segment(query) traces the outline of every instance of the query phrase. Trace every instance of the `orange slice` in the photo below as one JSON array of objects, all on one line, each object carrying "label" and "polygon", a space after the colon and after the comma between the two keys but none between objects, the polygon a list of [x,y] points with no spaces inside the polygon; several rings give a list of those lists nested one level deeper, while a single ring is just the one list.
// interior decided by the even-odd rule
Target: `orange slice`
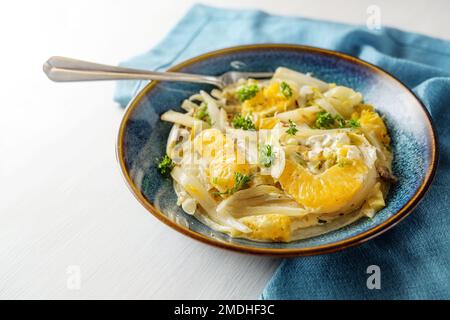
[{"label": "orange slice", "polygon": [[350,160],[344,164],[336,164],[320,174],[315,175],[302,166],[291,160],[286,160],[285,168],[279,179],[282,188],[300,204],[305,207],[313,210],[317,212],[329,213],[337,211],[348,205],[363,187],[365,177],[369,171],[362,159]]}]

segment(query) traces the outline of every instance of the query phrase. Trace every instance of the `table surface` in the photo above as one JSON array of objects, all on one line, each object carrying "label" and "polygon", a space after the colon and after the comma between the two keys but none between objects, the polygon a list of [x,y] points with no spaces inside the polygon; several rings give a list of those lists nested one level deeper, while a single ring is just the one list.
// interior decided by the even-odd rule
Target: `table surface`
[{"label": "table surface", "polygon": [[[195,1],[132,1],[128,0],[104,1],[77,0],[73,1],[10,1],[1,7],[0,24],[2,43],[1,109],[0,124],[0,189],[2,196],[0,203],[0,298],[57,298],[66,299],[97,298],[248,299],[257,298],[280,260],[228,252],[208,246],[177,233],[154,218],[136,201],[125,185],[116,162],[115,149],[116,135],[123,111],[112,100],[114,84],[109,82],[56,84],[47,80],[41,70],[42,64],[50,55],[61,55],[112,64],[147,50],[162,38]],[[447,14],[450,10],[448,1],[329,1],[217,0],[203,2],[225,7],[257,7],[278,14],[295,15],[361,24],[366,24],[368,5],[375,3],[381,8],[381,23],[444,38],[450,39]]]}]

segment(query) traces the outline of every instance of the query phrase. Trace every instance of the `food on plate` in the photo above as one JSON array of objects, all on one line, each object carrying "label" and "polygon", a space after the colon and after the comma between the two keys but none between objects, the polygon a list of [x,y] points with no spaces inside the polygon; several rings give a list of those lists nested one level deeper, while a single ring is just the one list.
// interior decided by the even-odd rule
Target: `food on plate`
[{"label": "food on plate", "polygon": [[316,236],[345,226],[363,217],[372,218],[384,205],[390,183],[396,181],[392,169],[392,156],[389,133],[383,118],[372,105],[364,102],[362,94],[350,88],[322,81],[307,74],[280,67],[269,80],[241,80],[221,90],[215,89],[210,93],[203,91],[193,95],[181,104],[182,112],[170,110],[160,116],[162,120],[174,123],[167,140],[166,154],[157,167],[162,173],[171,175],[179,204],[186,213],[192,215],[215,230],[237,237],[260,241],[285,242]]}]

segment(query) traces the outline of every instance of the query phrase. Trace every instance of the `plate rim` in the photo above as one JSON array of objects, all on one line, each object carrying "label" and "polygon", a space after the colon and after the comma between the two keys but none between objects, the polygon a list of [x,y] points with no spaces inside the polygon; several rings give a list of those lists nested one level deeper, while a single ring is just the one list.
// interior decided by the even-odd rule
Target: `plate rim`
[{"label": "plate rim", "polygon": [[206,59],[249,50],[274,50],[279,49],[306,52],[337,57],[368,68],[377,73],[392,80],[409,92],[419,105],[424,113],[427,120],[427,128],[431,138],[432,147],[429,166],[423,181],[413,196],[397,212],[382,223],[368,230],[343,240],[321,245],[303,248],[259,248],[223,241],[205,236],[186,227],[177,224],[163,214],[141,193],[132,180],[125,165],[123,138],[129,117],[144,96],[146,96],[160,81],[151,81],[135,95],[126,108],[120,124],[116,145],[116,155],[122,174],[129,189],[139,202],[155,217],[170,227],[181,233],[194,239],[213,246],[242,253],[282,257],[307,256],[331,253],[362,244],[380,235],[390,229],[409,215],[417,206],[431,185],[436,172],[439,154],[437,135],[431,116],[423,103],[414,92],[396,77],[381,68],[363,60],[338,51],[303,45],[264,43],[229,47],[201,54],[170,67],[167,71],[176,72],[183,68]]}]

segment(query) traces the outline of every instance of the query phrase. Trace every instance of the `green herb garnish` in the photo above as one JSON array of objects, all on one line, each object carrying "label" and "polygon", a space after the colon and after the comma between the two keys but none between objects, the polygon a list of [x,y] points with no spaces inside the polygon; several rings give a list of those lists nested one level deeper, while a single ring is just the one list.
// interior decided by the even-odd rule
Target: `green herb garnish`
[{"label": "green herb garnish", "polygon": [[338,114],[335,118],[335,122],[336,122],[339,128],[345,128],[346,126],[346,120],[340,116]]},{"label": "green herb garnish", "polygon": [[315,128],[324,129],[329,129],[337,127],[340,128],[355,128],[360,127],[360,122],[356,119],[345,120],[345,119],[338,115],[334,117],[329,113],[325,111],[320,111],[322,112],[317,113],[317,117],[315,122],[314,125]]},{"label": "green herb garnish", "polygon": [[245,130],[254,130],[256,129],[252,119],[250,115],[243,116],[241,115],[236,115],[233,120],[232,123],[232,124],[234,128],[239,128]]},{"label": "green herb garnish", "polygon": [[272,149],[272,146],[270,145],[264,145],[260,150],[260,155],[259,160],[262,165],[268,168],[269,167],[273,164],[275,157],[275,155]]},{"label": "green herb garnish", "polygon": [[246,100],[248,100],[252,98],[259,92],[259,87],[255,84],[251,84],[253,85],[248,85],[241,88],[236,92],[238,99],[242,102]]},{"label": "green herb garnish", "polygon": [[295,123],[291,120],[289,120],[289,127],[286,131],[286,133],[287,133],[291,135],[295,135],[298,131],[298,130]]},{"label": "green herb garnish", "polygon": [[175,165],[170,157],[166,154],[158,164],[157,167],[158,171],[163,175],[168,175],[172,170]]},{"label": "green herb garnish", "polygon": [[207,103],[203,102],[199,107],[197,107],[195,111],[193,116],[198,119],[206,122],[211,125],[211,119],[209,115],[207,107]]},{"label": "green herb garnish", "polygon": [[218,195],[230,195],[246,187],[251,180],[251,177],[247,175],[243,174],[239,172],[235,172],[234,177],[234,183],[235,181],[234,187],[224,192],[217,192]]},{"label": "green herb garnish", "polygon": [[242,189],[247,186],[251,179],[250,176],[242,174],[243,173],[237,172],[234,174],[235,185],[232,190],[232,193]]},{"label": "green herb garnish", "polygon": [[280,83],[280,88],[281,92],[284,96],[286,98],[291,98],[293,94],[291,87],[285,82],[284,81]]},{"label": "green herb garnish", "polygon": [[334,117],[329,113],[325,111],[322,111],[317,113],[317,117],[315,123],[315,127],[322,129],[328,129],[332,127],[334,125],[335,121]]},{"label": "green herb garnish", "polygon": [[358,120],[356,119],[351,119],[346,122],[349,127],[354,128],[360,127],[360,124]]}]

